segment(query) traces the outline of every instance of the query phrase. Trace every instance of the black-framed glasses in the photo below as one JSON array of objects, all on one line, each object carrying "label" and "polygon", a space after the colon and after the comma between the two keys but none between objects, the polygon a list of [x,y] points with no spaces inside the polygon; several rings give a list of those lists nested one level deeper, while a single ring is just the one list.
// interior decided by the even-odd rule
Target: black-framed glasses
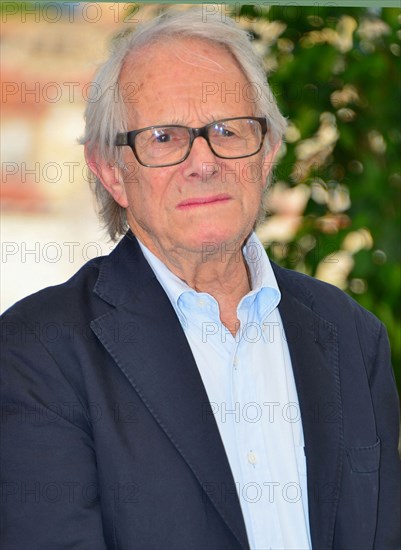
[{"label": "black-framed glasses", "polygon": [[200,128],[192,128],[180,125],[159,125],[117,134],[115,146],[129,146],[140,164],[147,167],[166,167],[181,163],[189,156],[193,142],[198,137],[204,137],[214,155],[220,158],[229,159],[237,159],[252,156],[260,151],[267,131],[267,123],[265,118],[255,117],[236,117],[218,120],[210,123]]}]

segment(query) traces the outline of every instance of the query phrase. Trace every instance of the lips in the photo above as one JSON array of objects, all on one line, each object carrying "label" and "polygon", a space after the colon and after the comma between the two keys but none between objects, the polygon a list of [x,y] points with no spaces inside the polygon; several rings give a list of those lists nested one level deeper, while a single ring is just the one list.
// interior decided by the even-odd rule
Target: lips
[{"label": "lips", "polygon": [[178,209],[185,209],[189,208],[198,207],[225,202],[231,199],[230,195],[226,194],[219,194],[214,196],[202,197],[196,197],[187,199],[179,203],[177,206]]}]

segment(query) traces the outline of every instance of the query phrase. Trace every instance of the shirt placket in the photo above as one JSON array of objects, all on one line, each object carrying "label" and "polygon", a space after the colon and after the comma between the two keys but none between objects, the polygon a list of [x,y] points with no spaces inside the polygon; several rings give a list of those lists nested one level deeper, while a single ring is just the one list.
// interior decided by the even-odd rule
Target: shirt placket
[{"label": "shirt placket", "polygon": [[[275,502],[277,486],[271,478],[268,457],[268,451],[265,447],[265,439],[263,433],[263,424],[267,419],[257,382],[253,377],[252,368],[253,356],[258,356],[256,347],[263,345],[264,340],[260,338],[249,340],[245,331],[245,323],[251,323],[257,326],[250,310],[241,324],[242,335],[235,347],[232,364],[232,401],[238,404],[240,421],[235,425],[237,446],[242,482],[238,489],[242,510],[252,525],[253,540],[249,542],[253,548],[272,548],[279,547],[281,543],[281,533],[279,520]],[[267,520],[271,528],[267,531]]]}]

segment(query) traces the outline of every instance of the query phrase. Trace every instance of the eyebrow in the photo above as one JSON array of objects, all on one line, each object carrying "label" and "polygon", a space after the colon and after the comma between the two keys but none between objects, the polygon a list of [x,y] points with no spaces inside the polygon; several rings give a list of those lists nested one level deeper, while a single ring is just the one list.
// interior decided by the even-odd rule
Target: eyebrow
[{"label": "eyebrow", "polygon": [[[184,120],[178,117],[174,117],[168,122],[158,122],[153,124],[149,124],[149,126],[165,126],[176,125],[188,127],[194,127],[187,124]],[[229,115],[225,114],[227,115],[222,115],[212,116],[209,121],[206,120],[200,124],[204,126],[211,124],[217,121],[231,118],[235,118],[238,116],[242,116],[246,117],[248,115]],[[250,117],[253,115],[249,115]]]}]

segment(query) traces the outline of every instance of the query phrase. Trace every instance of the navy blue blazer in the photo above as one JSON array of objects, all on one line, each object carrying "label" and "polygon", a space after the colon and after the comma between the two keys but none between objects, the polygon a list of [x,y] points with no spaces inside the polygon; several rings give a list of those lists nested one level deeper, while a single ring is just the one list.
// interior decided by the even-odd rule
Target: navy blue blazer
[{"label": "navy blue blazer", "polygon": [[[230,550],[250,548],[232,475],[202,381],[182,328],[167,297],[142,254],[136,241],[129,232],[109,256],[93,259],[65,284],[48,288],[14,305],[2,318],[3,356],[2,361],[2,550],[157,550]],[[336,288],[313,279],[275,266],[274,270],[283,296],[279,306],[289,346],[302,415],[307,466],[310,530],[314,549],[400,549],[400,464],[397,451],[398,431],[398,406],[385,329],[377,319]]]}]

